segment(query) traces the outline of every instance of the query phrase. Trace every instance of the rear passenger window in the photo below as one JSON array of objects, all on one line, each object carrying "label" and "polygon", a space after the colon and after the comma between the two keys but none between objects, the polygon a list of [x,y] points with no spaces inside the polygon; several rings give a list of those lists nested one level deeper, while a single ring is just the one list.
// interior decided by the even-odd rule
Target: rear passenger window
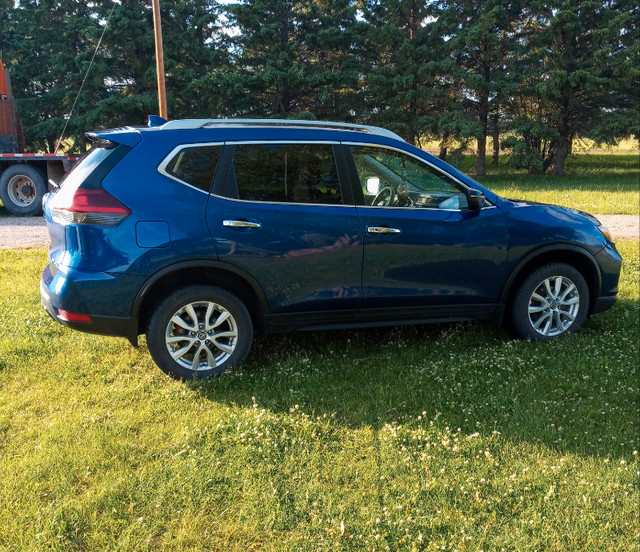
[{"label": "rear passenger window", "polygon": [[209,192],[219,158],[222,146],[195,146],[181,149],[169,162],[166,166],[165,170],[167,174],[179,180],[191,185],[204,191]]},{"label": "rear passenger window", "polygon": [[336,166],[332,146],[327,144],[248,144],[236,146],[233,159],[233,170],[230,177],[235,177],[238,198],[244,200],[275,202],[338,204],[342,203]]}]

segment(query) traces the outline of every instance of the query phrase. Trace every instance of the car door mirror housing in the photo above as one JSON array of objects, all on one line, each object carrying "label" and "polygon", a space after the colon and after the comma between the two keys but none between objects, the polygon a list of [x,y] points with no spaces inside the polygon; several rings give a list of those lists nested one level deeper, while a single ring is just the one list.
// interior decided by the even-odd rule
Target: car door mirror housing
[{"label": "car door mirror housing", "polygon": [[475,189],[469,189],[467,193],[467,197],[469,209],[475,211],[480,210],[483,205],[485,200],[485,196],[483,192],[479,190]]},{"label": "car door mirror housing", "polygon": [[372,195],[377,195],[380,190],[380,179],[377,177],[368,177],[366,180],[366,188],[368,193]]}]

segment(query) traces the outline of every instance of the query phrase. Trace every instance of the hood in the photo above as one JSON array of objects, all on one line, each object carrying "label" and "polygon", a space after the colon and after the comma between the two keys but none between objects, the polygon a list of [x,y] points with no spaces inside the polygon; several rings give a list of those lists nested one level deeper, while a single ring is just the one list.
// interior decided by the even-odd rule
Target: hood
[{"label": "hood", "polygon": [[520,200],[503,198],[503,199],[510,207],[514,209],[531,207],[538,208],[546,211],[550,214],[558,216],[561,218],[571,217],[577,220],[583,220],[585,219],[598,226],[601,225],[600,221],[594,216],[588,213],[578,210],[566,207],[550,204],[538,202]]}]

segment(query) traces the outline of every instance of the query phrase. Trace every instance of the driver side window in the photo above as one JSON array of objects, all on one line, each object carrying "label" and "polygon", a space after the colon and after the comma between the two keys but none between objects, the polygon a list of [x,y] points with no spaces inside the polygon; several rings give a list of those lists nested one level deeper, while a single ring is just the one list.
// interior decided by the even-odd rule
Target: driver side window
[{"label": "driver side window", "polygon": [[467,207],[467,199],[461,186],[445,174],[413,157],[397,151],[380,147],[362,146],[351,146],[352,152],[366,204],[376,206],[430,208],[435,209],[461,209]]}]

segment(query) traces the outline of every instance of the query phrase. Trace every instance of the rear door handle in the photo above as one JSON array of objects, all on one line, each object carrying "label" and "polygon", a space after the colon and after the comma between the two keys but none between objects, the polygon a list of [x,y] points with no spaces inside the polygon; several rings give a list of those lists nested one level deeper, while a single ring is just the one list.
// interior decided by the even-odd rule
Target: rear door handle
[{"label": "rear door handle", "polygon": [[378,226],[374,226],[372,227],[367,227],[367,232],[370,234],[400,234],[402,230],[395,228],[386,227]]},{"label": "rear door handle", "polygon": [[253,222],[245,220],[223,220],[223,227],[240,228],[261,228],[261,223]]}]

